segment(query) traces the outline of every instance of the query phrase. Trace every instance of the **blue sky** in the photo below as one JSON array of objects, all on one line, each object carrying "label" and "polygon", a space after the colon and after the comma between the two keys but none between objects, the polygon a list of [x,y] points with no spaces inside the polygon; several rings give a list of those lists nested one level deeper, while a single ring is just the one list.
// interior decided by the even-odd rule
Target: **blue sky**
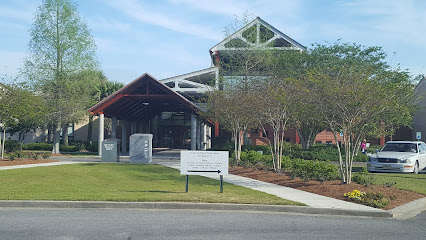
[{"label": "blue sky", "polygon": [[[426,1],[418,0],[277,0],[162,0],[155,1],[140,0],[75,0],[80,14],[85,20],[97,44],[97,54],[102,70],[110,80],[128,83],[146,72],[158,79],[161,79],[210,67],[211,63],[208,50],[223,39],[225,27],[233,23],[235,16],[241,16],[246,12],[258,16],[282,32],[305,46],[310,47],[312,43],[333,43],[338,40],[370,46],[381,46],[388,55],[388,60],[394,68],[399,62],[403,69],[408,69],[412,75],[426,74]],[[37,7],[42,3],[37,0],[0,0],[0,76],[15,77],[28,49],[29,33]]]}]

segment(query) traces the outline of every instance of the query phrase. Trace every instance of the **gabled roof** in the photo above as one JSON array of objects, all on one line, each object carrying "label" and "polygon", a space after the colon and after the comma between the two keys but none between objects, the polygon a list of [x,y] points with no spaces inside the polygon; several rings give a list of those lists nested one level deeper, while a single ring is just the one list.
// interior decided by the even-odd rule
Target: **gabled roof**
[{"label": "gabled roof", "polygon": [[197,106],[178,93],[174,91],[145,72],[143,75],[106,98],[95,105],[88,110],[91,114],[96,115],[103,112],[107,118],[116,117],[120,120],[131,120],[150,119],[162,112],[195,112],[199,110]]},{"label": "gabled roof", "polygon": [[423,95],[425,94],[426,84],[426,77],[424,74],[422,78],[419,82],[415,87],[414,90],[414,94],[419,94]]},{"label": "gabled roof", "polygon": [[215,54],[216,51],[244,49],[248,46],[259,46],[271,49],[290,49],[303,51],[307,48],[296,41],[275,28],[263,20],[259,17],[258,17],[236,32],[229,36],[219,43],[210,49],[210,54]]}]

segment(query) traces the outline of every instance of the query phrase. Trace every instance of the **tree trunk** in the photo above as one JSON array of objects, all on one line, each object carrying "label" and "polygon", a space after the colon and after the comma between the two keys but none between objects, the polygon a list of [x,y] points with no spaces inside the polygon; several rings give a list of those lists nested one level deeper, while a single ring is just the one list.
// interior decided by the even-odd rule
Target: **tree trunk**
[{"label": "tree trunk", "polygon": [[239,161],[241,160],[241,156],[242,146],[244,139],[244,133],[243,131],[239,131],[238,136],[238,155]]},{"label": "tree trunk", "polygon": [[69,145],[68,136],[68,125],[70,124],[66,123],[68,124],[63,125],[62,129],[62,133],[63,143],[66,147],[67,146]]},{"label": "tree trunk", "polygon": [[[3,141],[1,145],[0,143],[1,151],[1,159],[4,159],[5,143],[6,138],[4,137],[6,137],[5,133],[6,135],[5,127],[3,130]],[[1,141],[1,137],[0,139]]]},{"label": "tree trunk", "polygon": [[313,146],[315,139],[318,133],[320,132],[319,127],[313,126],[307,127],[301,126],[296,128],[297,132],[299,135],[302,148],[302,150],[307,150],[312,146]]},{"label": "tree trunk", "polygon": [[53,129],[53,125],[48,124],[50,125],[48,125],[47,141],[49,143],[53,142],[52,141],[52,134],[54,131]]},{"label": "tree trunk", "polygon": [[60,144],[60,138],[61,124],[59,121],[56,125],[53,138],[53,147],[52,154],[59,154],[60,152],[59,146]]},{"label": "tree trunk", "polygon": [[18,134],[19,148],[19,149],[22,153],[23,147],[23,141],[24,139],[23,134],[24,133],[20,132]]},{"label": "tree trunk", "polygon": [[239,142],[238,134],[238,130],[233,129],[235,130],[233,130],[234,142],[234,151],[235,159],[238,166],[240,159],[240,157],[238,153],[238,140]]}]

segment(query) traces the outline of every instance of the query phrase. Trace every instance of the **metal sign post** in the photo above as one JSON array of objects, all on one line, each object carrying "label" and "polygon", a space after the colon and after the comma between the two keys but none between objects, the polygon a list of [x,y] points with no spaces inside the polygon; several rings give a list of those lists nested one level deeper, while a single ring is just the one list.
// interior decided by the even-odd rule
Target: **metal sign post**
[{"label": "metal sign post", "polygon": [[220,193],[223,193],[223,175],[220,175]]}]

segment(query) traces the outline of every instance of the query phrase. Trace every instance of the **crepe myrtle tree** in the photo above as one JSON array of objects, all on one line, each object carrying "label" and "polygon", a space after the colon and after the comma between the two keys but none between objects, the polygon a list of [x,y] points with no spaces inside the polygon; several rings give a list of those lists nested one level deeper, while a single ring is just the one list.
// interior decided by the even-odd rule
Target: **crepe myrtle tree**
[{"label": "crepe myrtle tree", "polygon": [[[263,132],[267,137],[271,151],[274,169],[275,171],[280,172],[281,170],[283,154],[283,149],[285,140],[284,136],[286,128],[290,118],[289,106],[288,102],[291,101],[288,93],[285,88],[283,88],[276,86],[274,87],[270,86],[259,93],[257,108],[258,110],[256,115]],[[271,132],[266,132],[266,126],[271,127]],[[270,137],[272,137],[273,141],[269,141]]]},{"label": "crepe myrtle tree", "polygon": [[29,51],[22,72],[26,78],[32,82],[35,89],[40,92],[50,105],[53,110],[49,114],[51,121],[55,126],[54,136],[53,153],[59,153],[60,130],[63,123],[68,123],[80,109],[85,108],[87,104],[80,104],[82,97],[86,92],[81,92],[75,93],[74,87],[84,83],[80,81],[83,78],[75,78],[76,74],[83,71],[97,69],[98,65],[95,54],[95,43],[85,22],[79,15],[77,9],[76,4],[70,0],[43,0],[36,13],[34,22],[30,31]]},{"label": "crepe myrtle tree", "polygon": [[312,92],[312,86],[307,79],[309,70],[313,69],[317,65],[319,60],[311,55],[309,50],[305,51],[269,51],[269,55],[266,69],[273,82],[278,84],[278,90],[280,87],[287,96],[286,105],[289,117],[288,122],[291,126],[295,127],[300,138],[302,149],[306,150],[313,145],[317,134],[326,128],[321,121],[321,117],[319,113],[316,109],[318,99]]},{"label": "crepe myrtle tree", "polygon": [[244,134],[248,129],[256,124],[256,120],[253,116],[255,115],[255,109],[253,105],[258,96],[247,92],[244,93],[240,91],[213,91],[208,93],[207,102],[207,112],[201,112],[202,115],[213,120],[220,122],[224,128],[232,133],[232,138],[234,142],[234,154],[237,165],[240,161],[242,145],[244,140]]},{"label": "crepe myrtle tree", "polygon": [[396,114],[400,108],[395,108],[395,104],[404,106],[408,103],[398,91],[400,85],[405,86],[405,80],[395,85],[393,78],[389,76],[389,72],[396,70],[390,68],[384,60],[387,56],[380,47],[367,47],[355,44],[337,42],[331,45],[316,45],[311,53],[323,62],[322,66],[309,71],[308,78],[312,87],[312,93],[318,97],[317,109],[323,117],[323,121],[333,133],[339,156],[339,165],[342,184],[351,184],[351,176],[353,159],[359,149],[361,141],[367,136],[378,135],[384,118],[390,114]]}]

